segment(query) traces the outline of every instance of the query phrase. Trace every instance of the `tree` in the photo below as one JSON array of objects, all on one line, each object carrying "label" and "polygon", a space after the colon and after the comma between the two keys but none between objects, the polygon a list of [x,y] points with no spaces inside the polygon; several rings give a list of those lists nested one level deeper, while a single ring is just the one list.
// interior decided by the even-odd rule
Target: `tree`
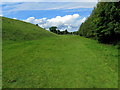
[{"label": "tree", "polygon": [[57,30],[57,34],[61,34],[60,30]]},{"label": "tree", "polygon": [[118,2],[99,2],[92,12],[92,13],[87,19],[84,23],[82,23],[79,29],[78,34],[82,36],[96,39],[100,42],[105,43],[116,43],[120,41],[120,36],[119,38],[120,34],[120,1]]},{"label": "tree", "polygon": [[68,34],[67,28],[64,32],[64,34]]},{"label": "tree", "polygon": [[39,26],[37,23],[36,26]]},{"label": "tree", "polygon": [[57,33],[57,29],[56,31],[57,27],[55,26],[53,26],[49,28],[50,31],[54,33]]}]

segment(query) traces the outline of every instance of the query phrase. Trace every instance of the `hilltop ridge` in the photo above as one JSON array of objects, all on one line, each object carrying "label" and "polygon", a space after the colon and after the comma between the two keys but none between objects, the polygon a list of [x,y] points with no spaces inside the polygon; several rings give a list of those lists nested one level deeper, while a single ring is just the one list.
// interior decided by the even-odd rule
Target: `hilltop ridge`
[{"label": "hilltop ridge", "polygon": [[2,36],[3,40],[11,40],[15,41],[26,40],[35,40],[40,39],[46,37],[56,36],[55,34],[48,31],[42,28],[30,23],[25,22],[18,20],[6,18],[7,17],[2,17]]}]

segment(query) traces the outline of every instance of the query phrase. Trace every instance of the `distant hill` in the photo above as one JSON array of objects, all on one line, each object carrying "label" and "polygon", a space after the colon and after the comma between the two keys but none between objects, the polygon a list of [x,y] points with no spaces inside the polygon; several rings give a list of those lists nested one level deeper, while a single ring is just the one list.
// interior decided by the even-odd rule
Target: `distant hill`
[{"label": "distant hill", "polygon": [[26,40],[35,40],[40,39],[46,37],[56,36],[55,34],[48,31],[44,29],[33,24],[17,20],[13,19],[9,19],[9,18],[2,17],[2,36],[3,40],[8,40],[19,41],[23,40],[21,41]]},{"label": "distant hill", "polygon": [[117,44],[120,40],[120,36],[119,38],[120,34],[120,2],[99,2],[92,12],[90,16],[91,17],[86,18],[88,19],[83,23],[82,24],[79,29],[78,34],[79,32],[79,35],[89,38],[93,38],[98,40],[99,42],[106,43]]}]

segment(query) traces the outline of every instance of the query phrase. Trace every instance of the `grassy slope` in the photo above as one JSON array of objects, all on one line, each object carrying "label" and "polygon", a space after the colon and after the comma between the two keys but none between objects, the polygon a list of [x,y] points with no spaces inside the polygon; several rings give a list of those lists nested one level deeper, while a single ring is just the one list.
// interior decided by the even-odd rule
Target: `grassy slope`
[{"label": "grassy slope", "polygon": [[34,40],[40,39],[44,37],[47,37],[56,36],[56,35],[41,28],[32,24],[17,20],[10,19],[3,17],[2,20],[2,25],[3,29],[2,27],[3,32],[2,30],[3,36],[3,40],[7,40],[18,41]]},{"label": "grassy slope", "polygon": [[87,87],[92,88],[103,87],[103,88],[107,87],[112,88],[117,87],[118,74],[117,69],[118,52],[117,51],[114,47],[100,44],[99,45],[96,41],[77,36],[58,36],[54,37],[43,37],[38,40],[34,40],[21,42],[17,42],[11,43],[11,41],[5,42],[3,42],[3,87],[10,87],[12,88],[17,87],[15,88],[22,87],[30,87],[34,88],[39,87],[46,88],[50,87],[63,88],[69,88],[67,87],[76,88],[83,88]]}]

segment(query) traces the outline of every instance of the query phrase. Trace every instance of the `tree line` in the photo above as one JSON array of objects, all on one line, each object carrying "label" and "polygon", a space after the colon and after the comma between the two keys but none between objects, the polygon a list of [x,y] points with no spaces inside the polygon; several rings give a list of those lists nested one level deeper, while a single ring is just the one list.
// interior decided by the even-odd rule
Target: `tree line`
[{"label": "tree line", "polygon": [[58,30],[56,26],[53,26],[49,28],[50,31],[57,34],[62,35],[68,34],[77,35],[78,34],[76,30],[76,32],[68,32],[68,30],[67,29],[63,31]]},{"label": "tree line", "polygon": [[82,36],[89,38],[92,38],[97,40],[102,43],[109,43],[116,44],[120,42],[120,1],[118,2],[99,2],[92,12],[92,13],[87,19],[84,23],[82,23],[79,29],[78,33],[81,37]]}]

